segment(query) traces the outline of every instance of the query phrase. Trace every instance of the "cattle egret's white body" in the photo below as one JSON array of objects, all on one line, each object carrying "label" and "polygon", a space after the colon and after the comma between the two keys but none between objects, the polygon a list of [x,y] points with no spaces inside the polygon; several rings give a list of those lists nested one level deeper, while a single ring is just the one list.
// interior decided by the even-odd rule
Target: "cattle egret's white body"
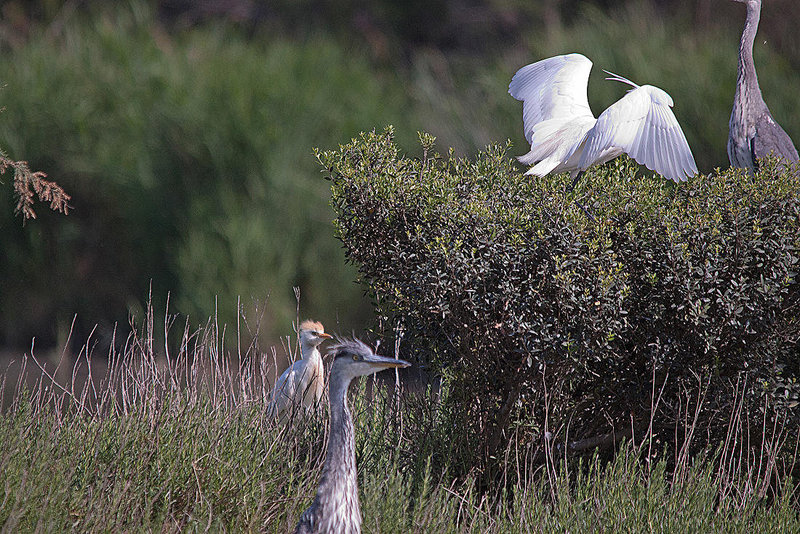
[{"label": "cattle egret's white body", "polygon": [[301,323],[299,333],[301,359],[295,362],[280,375],[271,394],[269,410],[273,415],[279,415],[292,405],[301,405],[307,409],[317,406],[321,400],[324,389],[324,369],[321,355],[317,347],[325,340],[332,337],[325,333],[322,323],[307,320]]},{"label": "cattle egret's white body", "polygon": [[673,102],[670,96],[659,88],[648,85],[639,86],[629,80],[613,74],[607,79],[625,82],[633,87],[625,96],[609,107],[596,120],[588,104],[587,88],[592,62],[581,54],[569,54],[545,59],[521,68],[514,76],[509,86],[509,92],[514,98],[523,101],[523,120],[525,137],[531,145],[531,151],[518,158],[522,162],[533,166],[525,173],[543,177],[550,173],[570,172],[573,178],[593,165],[605,163],[625,153],[649,169],[677,182],[697,174],[697,167],[685,137],[671,109]]}]

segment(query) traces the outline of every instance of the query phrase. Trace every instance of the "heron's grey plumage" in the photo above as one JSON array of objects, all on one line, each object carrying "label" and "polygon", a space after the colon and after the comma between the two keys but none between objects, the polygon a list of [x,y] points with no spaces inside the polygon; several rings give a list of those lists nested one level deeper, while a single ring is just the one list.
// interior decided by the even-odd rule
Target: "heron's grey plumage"
[{"label": "heron's grey plumage", "polygon": [[295,530],[295,534],[360,534],[361,520],[356,471],[353,421],[347,403],[347,390],[353,378],[373,373],[389,367],[408,367],[408,362],[376,355],[367,345],[356,339],[341,339],[330,351],[334,358],[329,381],[330,413],[330,428],[327,454],[316,496],[312,504],[302,515]]},{"label": "heron's grey plumage", "polygon": [[746,20],[740,43],[736,90],[729,125],[729,137],[727,147],[728,154],[731,165],[753,171],[757,170],[759,158],[772,154],[789,162],[797,162],[799,158],[798,153],[789,136],[773,118],[762,96],[759,86],[753,58],[753,47],[760,17],[761,0],[736,0],[747,5]]}]

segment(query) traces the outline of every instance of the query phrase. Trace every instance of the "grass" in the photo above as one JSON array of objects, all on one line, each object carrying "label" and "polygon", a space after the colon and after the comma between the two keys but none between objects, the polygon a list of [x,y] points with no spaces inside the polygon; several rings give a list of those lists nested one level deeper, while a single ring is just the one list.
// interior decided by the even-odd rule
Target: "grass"
[{"label": "grass", "polygon": [[[209,530],[287,532],[313,497],[328,431],[326,413],[297,414],[289,426],[264,417],[270,378],[267,365],[275,352],[264,353],[254,346],[225,350],[215,321],[198,330],[178,329],[174,350],[160,340],[150,312],[118,351],[111,352],[108,366],[88,348],[61,381],[50,368],[32,387],[3,382],[2,388],[13,392],[13,404],[0,417],[0,523],[5,531],[162,531]],[[436,425],[436,410],[425,395],[404,394],[399,402],[391,387],[364,380],[350,393],[357,429],[357,454],[364,532],[446,532],[655,531],[796,532],[800,527],[796,487],[789,479],[777,481],[768,493],[758,481],[759,474],[742,468],[720,470],[714,456],[682,459],[678,469],[668,470],[663,455],[644,462],[641,445],[627,444],[611,462],[592,456],[536,466],[529,461],[531,451],[509,440],[506,482],[482,487],[472,476],[452,477],[415,438],[421,427]],[[44,366],[32,352],[25,362],[35,374]],[[164,323],[165,333],[175,327],[173,317]]]}]

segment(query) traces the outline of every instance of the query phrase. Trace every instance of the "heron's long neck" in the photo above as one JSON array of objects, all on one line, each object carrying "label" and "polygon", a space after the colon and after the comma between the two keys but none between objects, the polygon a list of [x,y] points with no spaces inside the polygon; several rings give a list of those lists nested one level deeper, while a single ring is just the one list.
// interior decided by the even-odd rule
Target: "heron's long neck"
[{"label": "heron's long neck", "polygon": [[321,503],[332,523],[340,525],[339,532],[360,532],[361,517],[358,498],[357,475],[355,460],[354,429],[352,418],[347,403],[347,391],[351,378],[332,374],[330,381],[330,429],[327,454],[318,492],[318,499],[326,501]]},{"label": "heron's long neck", "polygon": [[740,43],[735,104],[748,102],[752,105],[764,104],[759,87],[753,56],[754,43],[760,18],[761,2],[748,2],[746,20]]},{"label": "heron's long neck", "polygon": [[328,447],[328,454],[325,469],[331,468],[332,459],[338,463],[337,467],[344,465],[348,474],[352,474],[354,481],[356,470],[355,463],[354,428],[351,414],[347,404],[347,392],[350,381],[349,377],[345,379],[336,376],[331,378],[330,389],[331,402],[330,413],[330,431]]}]

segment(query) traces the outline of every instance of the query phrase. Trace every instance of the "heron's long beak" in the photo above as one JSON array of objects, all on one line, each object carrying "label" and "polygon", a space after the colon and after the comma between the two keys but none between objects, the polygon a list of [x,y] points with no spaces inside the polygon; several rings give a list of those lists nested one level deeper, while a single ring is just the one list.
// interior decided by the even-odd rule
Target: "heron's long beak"
[{"label": "heron's long beak", "polygon": [[323,338],[328,339],[332,338],[333,336],[329,334],[322,332],[324,333],[319,333],[318,336]]},{"label": "heron's long beak", "polygon": [[386,368],[405,368],[411,366],[411,363],[404,360],[392,358],[376,355],[372,355],[367,358],[366,357],[364,361],[373,365],[377,367]]}]

